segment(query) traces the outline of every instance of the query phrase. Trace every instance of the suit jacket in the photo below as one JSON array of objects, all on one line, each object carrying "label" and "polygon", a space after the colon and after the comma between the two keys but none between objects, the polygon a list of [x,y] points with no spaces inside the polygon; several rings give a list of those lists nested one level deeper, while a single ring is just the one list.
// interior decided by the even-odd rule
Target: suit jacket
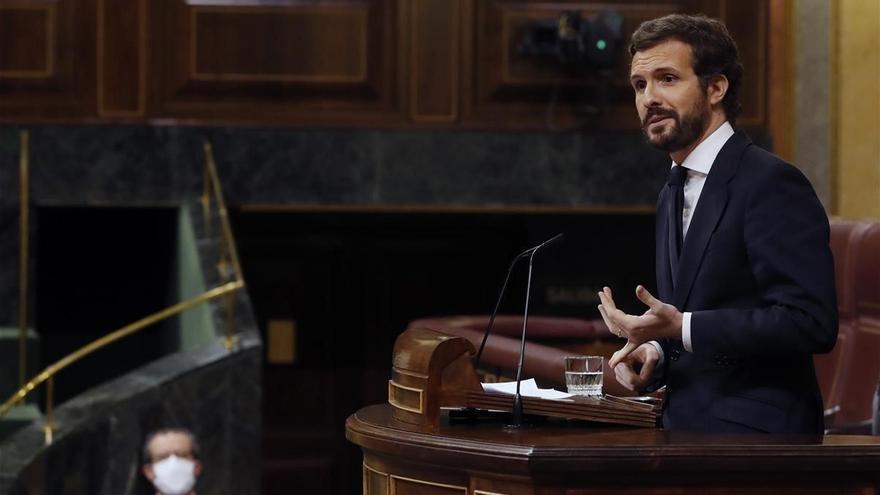
[{"label": "suit jacket", "polygon": [[721,149],[708,175],[683,244],[677,273],[673,274],[668,260],[666,188],[661,191],[657,212],[657,282],[660,299],[676,306],[681,312],[692,312],[691,330],[692,353],[683,350],[680,339],[661,342],[665,358],[661,376],[667,387],[663,426],[672,430],[724,432],[822,433],[823,428],[822,403],[811,354],[831,351],[837,337],[837,310],[832,256],[829,248],[829,221],[810,183],[798,169],[753,144],[745,135],[736,132]]}]

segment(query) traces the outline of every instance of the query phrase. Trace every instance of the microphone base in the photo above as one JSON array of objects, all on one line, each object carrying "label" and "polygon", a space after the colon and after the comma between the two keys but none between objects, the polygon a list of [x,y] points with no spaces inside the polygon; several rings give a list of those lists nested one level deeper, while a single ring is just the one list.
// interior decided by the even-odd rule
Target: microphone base
[{"label": "microphone base", "polygon": [[473,408],[464,408],[462,409],[450,409],[448,412],[448,419],[451,424],[468,424],[491,423],[499,424],[503,428],[513,430],[518,429],[533,428],[548,421],[546,417],[533,415],[525,415],[520,418],[519,424],[516,425],[512,414],[508,412],[485,410]]},{"label": "microphone base", "polygon": [[536,428],[549,422],[549,418],[545,416],[535,415],[524,415],[520,417],[518,421],[511,415],[509,415],[506,422],[502,426],[504,430],[519,430]]},{"label": "microphone base", "polygon": [[499,423],[503,421],[508,421],[510,414],[502,411],[494,411],[471,408],[465,408],[461,409],[449,409],[448,416],[450,423],[456,424],[461,423],[469,423],[490,422]]},{"label": "microphone base", "polygon": [[504,424],[503,427],[506,430],[519,430],[536,428],[537,424],[530,420],[522,420],[517,424],[513,422],[508,424]]},{"label": "microphone base", "polygon": [[524,415],[523,410],[522,397],[518,393],[514,398],[514,402],[511,415],[510,422],[504,425],[505,429],[511,430],[527,428],[531,428],[535,426],[533,419],[533,417]]}]

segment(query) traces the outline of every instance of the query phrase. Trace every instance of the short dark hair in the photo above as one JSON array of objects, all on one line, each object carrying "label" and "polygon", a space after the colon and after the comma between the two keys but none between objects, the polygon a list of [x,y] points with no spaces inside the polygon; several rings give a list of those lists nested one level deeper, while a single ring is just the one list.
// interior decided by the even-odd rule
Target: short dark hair
[{"label": "short dark hair", "polygon": [[170,433],[176,433],[184,435],[189,438],[191,445],[191,451],[194,459],[199,459],[199,445],[194,435],[189,429],[181,427],[170,427],[152,431],[145,439],[142,450],[142,454],[143,464],[152,464],[152,454],[150,450],[150,445],[157,436]]},{"label": "short dark hair", "polygon": [[671,14],[663,17],[643,22],[632,35],[629,50],[630,56],[670,40],[678,40],[691,46],[693,57],[693,69],[705,91],[713,78],[719,75],[725,76],[729,83],[728,88],[722,103],[726,117],[733,125],[741,111],[741,106],[738,100],[743,68],[738,58],[738,50],[735,42],[721,21],[702,15]]}]

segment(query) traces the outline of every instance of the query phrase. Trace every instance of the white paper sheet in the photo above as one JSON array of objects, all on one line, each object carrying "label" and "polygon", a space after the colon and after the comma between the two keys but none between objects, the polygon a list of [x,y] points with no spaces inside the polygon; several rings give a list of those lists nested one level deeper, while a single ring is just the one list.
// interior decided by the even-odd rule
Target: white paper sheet
[{"label": "white paper sheet", "polygon": [[[526,397],[534,397],[546,399],[564,399],[572,397],[573,395],[562,392],[552,389],[540,389],[533,378],[521,381],[520,388],[520,395]],[[515,395],[516,391],[516,381],[511,382],[489,383],[482,383],[484,391],[491,392],[501,393],[509,395]]]}]

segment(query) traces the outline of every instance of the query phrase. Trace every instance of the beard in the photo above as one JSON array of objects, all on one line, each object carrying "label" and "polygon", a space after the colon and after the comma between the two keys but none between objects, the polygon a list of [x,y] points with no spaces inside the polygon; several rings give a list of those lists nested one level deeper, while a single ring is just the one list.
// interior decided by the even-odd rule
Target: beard
[{"label": "beard", "polygon": [[[710,110],[706,95],[701,93],[699,98],[687,113],[680,115],[676,111],[659,107],[653,107],[649,108],[642,122],[642,131],[648,143],[662,151],[673,152],[686,148],[700,138],[710,121]],[[670,125],[659,126],[650,131],[648,122],[655,116],[670,117],[674,122]]]}]

